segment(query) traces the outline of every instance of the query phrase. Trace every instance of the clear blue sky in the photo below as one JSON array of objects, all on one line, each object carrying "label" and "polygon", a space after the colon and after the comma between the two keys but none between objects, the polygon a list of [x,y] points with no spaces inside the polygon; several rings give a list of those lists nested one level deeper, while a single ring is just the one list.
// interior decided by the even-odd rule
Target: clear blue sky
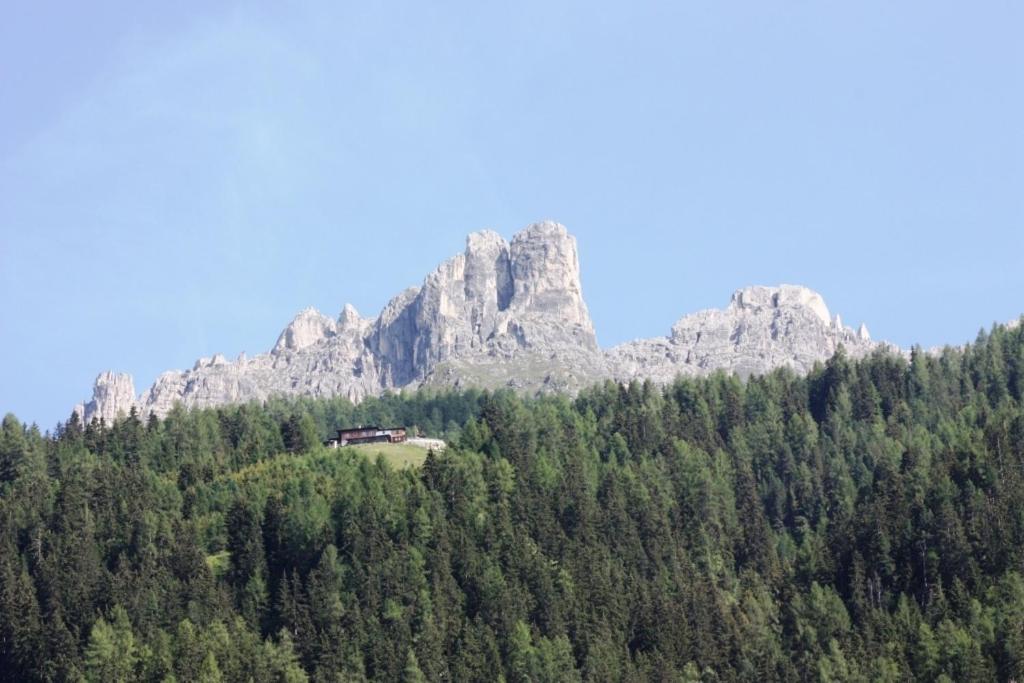
[{"label": "clear blue sky", "polygon": [[210,3],[8,3],[0,23],[0,408],[49,429],[90,393],[95,374],[108,368],[132,372],[140,392],[164,369],[189,367],[199,355],[266,351],[295,312],[310,304],[334,316],[349,301],[368,316],[462,247],[466,233],[489,226],[508,236],[532,221],[550,217],[567,225],[579,238],[584,290],[602,345],[664,333],[683,313],[723,304],[740,285],[787,282],[811,285],[850,325],[865,321],[876,338],[926,346],[972,339],[980,327],[1016,317],[1024,311],[1024,14],[1020,2],[675,2],[658,3],[312,3],[301,8]]}]

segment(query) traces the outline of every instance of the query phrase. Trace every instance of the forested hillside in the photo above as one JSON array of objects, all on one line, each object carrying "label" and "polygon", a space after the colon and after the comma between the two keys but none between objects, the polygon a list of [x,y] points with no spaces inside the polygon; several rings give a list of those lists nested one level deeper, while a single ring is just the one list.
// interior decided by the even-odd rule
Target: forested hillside
[{"label": "forested hillside", "polygon": [[[810,681],[1009,680],[1024,676],[1024,328],[985,331],[967,349],[903,358],[879,353],[856,363],[839,354],[804,378],[783,370],[745,382],[721,375],[667,385],[605,383],[570,398],[472,392],[387,396],[352,406],[343,400],[308,400],[172,413],[163,420],[129,417],[110,425],[67,422],[49,437],[7,415],[0,436],[0,673],[5,680],[186,681],[664,681],[803,680]],[[334,427],[376,422],[406,425],[452,442],[418,469],[396,470],[353,451],[324,449],[319,443]]]}]

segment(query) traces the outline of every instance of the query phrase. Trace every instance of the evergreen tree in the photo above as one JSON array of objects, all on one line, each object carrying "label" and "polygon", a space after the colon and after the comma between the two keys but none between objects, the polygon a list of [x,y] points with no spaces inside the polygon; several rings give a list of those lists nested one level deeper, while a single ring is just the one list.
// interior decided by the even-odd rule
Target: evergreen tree
[{"label": "evergreen tree", "polygon": [[227,577],[235,592],[235,603],[243,616],[252,628],[259,630],[266,616],[269,599],[266,583],[266,560],[263,544],[262,531],[258,517],[247,503],[239,499],[231,507],[226,518],[227,536],[227,549],[230,555],[230,568]]},{"label": "evergreen tree", "polygon": [[121,606],[116,606],[112,612],[113,622],[109,623],[102,617],[98,618],[91,630],[84,654],[86,680],[101,682],[113,681],[120,683],[135,680],[135,669],[138,659],[133,632],[127,613]]}]

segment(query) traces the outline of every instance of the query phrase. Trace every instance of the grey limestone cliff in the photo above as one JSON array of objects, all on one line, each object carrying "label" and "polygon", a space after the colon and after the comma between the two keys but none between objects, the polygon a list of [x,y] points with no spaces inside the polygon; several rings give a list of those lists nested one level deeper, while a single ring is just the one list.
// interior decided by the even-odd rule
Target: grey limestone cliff
[{"label": "grey limestone cliff", "polygon": [[308,307],[286,326],[269,353],[229,360],[220,354],[198,360],[190,370],[164,372],[149,389],[136,397],[131,376],[107,372],[98,376],[91,401],[76,408],[86,420],[99,417],[109,420],[136,407],[141,414],[165,415],[178,402],[185,407],[204,407],[291,395],[344,396],[355,402],[390,389],[437,386],[497,388],[510,387],[527,392],[550,391],[574,392],[590,383],[608,378],[624,381],[640,377],[666,383],[678,375],[702,375],[719,369],[747,376],[785,365],[801,372],[832,355],[841,343],[854,356],[876,349],[863,325],[856,332],[832,317],[820,295],[801,286],[751,287],[737,291],[726,309],[703,311],[680,319],[667,337],[630,342],[605,351],[600,348],[582,293],[576,239],[554,221],[527,226],[509,242],[493,231],[469,234],[464,252],[439,265],[418,287],[409,288],[390,300],[375,319],[362,318],[350,304],[334,319]]},{"label": "grey limestone cliff", "polygon": [[814,364],[830,357],[842,345],[848,354],[855,357],[865,355],[880,345],[871,340],[863,323],[857,332],[843,325],[838,315],[832,318],[822,297],[810,289],[792,285],[781,285],[776,287],[753,286],[735,291],[726,309],[711,309],[688,315],[677,322],[667,337],[634,341],[615,347],[609,351],[609,362],[617,379],[649,378],[661,382],[671,381],[677,375],[703,375],[719,370],[744,376],[763,373],[778,367],[788,367],[800,373],[808,372]]},{"label": "grey limestone cliff", "polygon": [[131,375],[107,371],[99,374],[95,380],[92,400],[74,407],[75,412],[86,419],[98,418],[109,422],[121,415],[127,414],[136,403],[134,384]]}]

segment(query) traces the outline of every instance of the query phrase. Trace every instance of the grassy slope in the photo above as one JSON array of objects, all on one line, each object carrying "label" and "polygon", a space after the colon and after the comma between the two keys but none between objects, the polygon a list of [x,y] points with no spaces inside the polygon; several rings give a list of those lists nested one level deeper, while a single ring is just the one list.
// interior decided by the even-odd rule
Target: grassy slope
[{"label": "grassy slope", "polygon": [[422,466],[427,454],[427,449],[417,446],[406,444],[370,443],[354,445],[344,447],[360,453],[370,458],[376,458],[380,453],[392,468],[397,469],[410,466],[417,467]]}]

